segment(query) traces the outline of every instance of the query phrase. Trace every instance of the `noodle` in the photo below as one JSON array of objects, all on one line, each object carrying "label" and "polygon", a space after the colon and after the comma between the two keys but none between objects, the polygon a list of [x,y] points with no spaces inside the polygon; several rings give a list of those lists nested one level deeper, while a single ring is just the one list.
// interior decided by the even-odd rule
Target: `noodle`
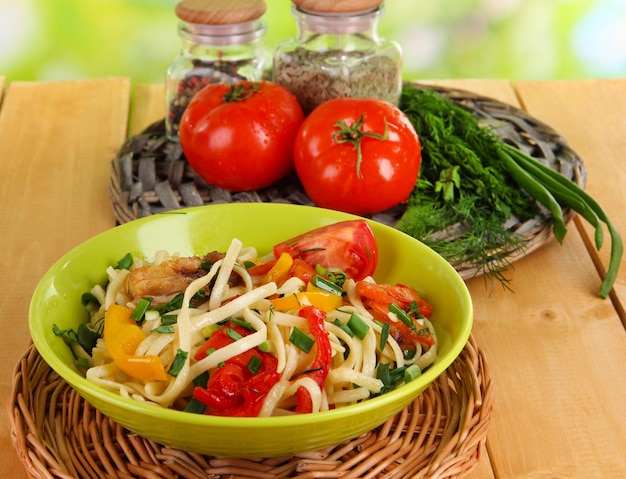
[{"label": "noodle", "polygon": [[[194,272],[183,291],[181,304],[169,311],[158,305],[149,308],[139,329],[144,337],[130,354],[134,359],[156,357],[167,374],[165,379],[148,377],[121,367],[107,346],[107,338],[99,338],[92,352],[86,378],[97,385],[126,397],[164,407],[185,408],[196,395],[197,388],[208,386],[207,380],[199,387],[198,380],[208,373],[210,382],[224,366],[251,381],[262,377],[275,378],[259,386],[250,387],[248,395],[257,399],[256,416],[289,415],[302,410],[304,397],[312,412],[322,411],[358,402],[390,389],[377,372],[381,364],[399,372],[409,367],[419,367],[421,372],[435,361],[437,353],[435,330],[428,319],[421,317],[415,322],[422,328],[419,334],[430,334],[434,341],[429,346],[394,333],[382,339],[383,330],[400,331],[400,320],[392,313],[378,320],[360,293],[354,280],[348,278],[343,285],[343,306],[327,312],[322,326],[328,338],[328,352],[323,354],[324,346],[311,328],[310,318],[293,310],[279,310],[273,307],[273,299],[292,296],[303,307],[312,301],[305,293],[309,285],[295,275],[278,286],[273,282],[262,284],[260,277],[252,277],[244,265],[244,261],[260,261],[254,248],[245,247],[235,238],[222,258],[212,263],[208,271]],[[167,274],[191,274],[186,270],[181,273],[175,267],[183,258],[160,251],[152,264],[135,259],[130,269],[107,268],[108,282],[106,288],[95,286],[90,290],[101,306],[89,309],[92,329],[102,331],[102,322],[112,304],[134,308],[138,300],[131,291],[132,282],[144,278],[168,282]],[[291,337],[297,329],[317,345],[308,351]],[[253,370],[252,361],[247,365],[250,372],[233,367],[244,357],[257,359],[256,369],[267,376]],[[358,335],[350,330],[350,318],[358,317],[367,331]],[[163,265],[175,265],[164,277],[150,276],[153,267],[161,275]],[[214,349],[208,346],[216,337],[216,331],[220,331],[223,343]],[[324,354],[329,354],[330,364],[320,366]],[[365,281],[376,284],[369,276]],[[172,373],[176,362],[176,374]]]}]

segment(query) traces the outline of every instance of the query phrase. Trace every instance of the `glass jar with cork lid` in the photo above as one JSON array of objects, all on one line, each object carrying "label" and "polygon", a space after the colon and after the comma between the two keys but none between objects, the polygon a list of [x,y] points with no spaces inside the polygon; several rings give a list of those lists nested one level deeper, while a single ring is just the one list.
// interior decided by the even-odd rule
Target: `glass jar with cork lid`
[{"label": "glass jar with cork lid", "polygon": [[402,55],[400,47],[394,42],[383,39],[378,35],[378,22],[384,10],[382,0],[292,0],[291,10],[298,27],[297,37],[280,43],[274,52],[273,65],[274,81],[289,89],[298,99],[307,114],[324,101],[339,97],[372,97],[382,99],[397,105],[402,90]]},{"label": "glass jar with cork lid", "polygon": [[242,80],[262,80],[270,77],[271,65],[271,55],[264,47],[263,40],[267,29],[266,24],[262,17],[266,10],[265,0],[182,0],[176,5],[175,12],[180,21],[177,31],[183,42],[183,47],[169,67],[166,74],[166,115],[165,119],[167,135],[170,140],[177,141],[180,120],[185,109],[195,93],[205,86],[212,83],[231,83]]}]

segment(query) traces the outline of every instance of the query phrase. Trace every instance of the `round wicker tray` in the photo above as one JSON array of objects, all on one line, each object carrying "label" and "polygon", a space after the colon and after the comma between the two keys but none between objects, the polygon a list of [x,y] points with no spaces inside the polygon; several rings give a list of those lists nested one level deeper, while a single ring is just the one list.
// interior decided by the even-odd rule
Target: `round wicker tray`
[{"label": "round wicker tray", "polygon": [[[207,184],[189,166],[179,144],[167,140],[163,119],[152,124],[139,134],[131,137],[125,142],[112,160],[108,189],[117,221],[124,223],[140,217],[180,208],[227,202],[282,202],[306,205],[313,205],[294,174],[267,189],[245,193],[232,193]],[[497,134],[504,140],[559,172],[580,186],[585,187],[586,171],[582,160],[569,146],[562,136],[549,126],[520,109],[494,99],[462,90],[438,87],[434,89],[473,113],[484,123],[493,126]],[[507,228],[522,236],[524,247],[508,252],[503,260],[501,251],[494,253],[494,269],[510,264],[533,251],[552,238],[553,217],[543,208],[533,220],[522,222],[513,217],[506,223]],[[404,207],[399,205],[393,209],[371,216],[374,220],[393,226],[404,212]],[[451,260],[452,265],[465,280],[485,272],[468,262]],[[449,240],[455,241],[464,231],[438,232]],[[569,222],[573,216],[572,210],[564,209],[564,221]],[[434,88],[415,84],[419,88]]]},{"label": "round wicker tray", "polygon": [[50,368],[31,345],[16,366],[13,378],[10,409],[12,441],[30,476],[36,478],[75,478],[214,479],[254,478],[261,479],[294,478],[459,478],[470,472],[482,457],[492,412],[494,393],[486,360],[471,336],[460,356],[433,384],[405,409],[379,427],[353,440],[319,451],[288,457],[265,459],[223,458],[196,454],[170,448],[131,433],[94,409]]}]

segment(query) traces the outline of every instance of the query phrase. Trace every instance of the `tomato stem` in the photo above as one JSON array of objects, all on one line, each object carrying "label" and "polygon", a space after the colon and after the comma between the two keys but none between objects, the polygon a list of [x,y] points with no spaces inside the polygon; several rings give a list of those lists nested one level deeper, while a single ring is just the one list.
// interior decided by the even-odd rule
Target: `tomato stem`
[{"label": "tomato stem", "polygon": [[250,83],[236,83],[231,85],[229,91],[224,95],[223,100],[225,103],[242,101],[247,99],[251,97],[258,92],[261,86],[260,82],[252,82]]},{"label": "tomato stem", "polygon": [[348,126],[343,120],[339,120],[335,125],[338,129],[333,135],[333,140],[339,144],[348,142],[353,144],[357,152],[356,171],[357,178],[361,179],[361,173],[362,153],[361,144],[364,137],[371,137],[383,141],[388,140],[388,124],[386,118],[384,118],[385,130],[383,134],[372,132],[366,132],[362,130],[364,119],[364,114],[362,113],[359,119],[352,126]]}]

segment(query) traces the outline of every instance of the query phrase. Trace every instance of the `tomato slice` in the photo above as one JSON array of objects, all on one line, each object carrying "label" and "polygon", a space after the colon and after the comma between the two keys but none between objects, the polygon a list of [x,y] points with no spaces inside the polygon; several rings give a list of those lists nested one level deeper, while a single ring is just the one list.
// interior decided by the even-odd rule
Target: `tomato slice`
[{"label": "tomato slice", "polygon": [[335,268],[340,269],[351,278],[357,281],[373,274],[376,268],[378,259],[378,250],[374,233],[366,220],[359,219],[339,222],[315,229],[280,243],[274,247],[274,258],[279,258],[282,253],[286,252],[294,258],[302,259],[314,267],[318,264],[326,268]]}]

